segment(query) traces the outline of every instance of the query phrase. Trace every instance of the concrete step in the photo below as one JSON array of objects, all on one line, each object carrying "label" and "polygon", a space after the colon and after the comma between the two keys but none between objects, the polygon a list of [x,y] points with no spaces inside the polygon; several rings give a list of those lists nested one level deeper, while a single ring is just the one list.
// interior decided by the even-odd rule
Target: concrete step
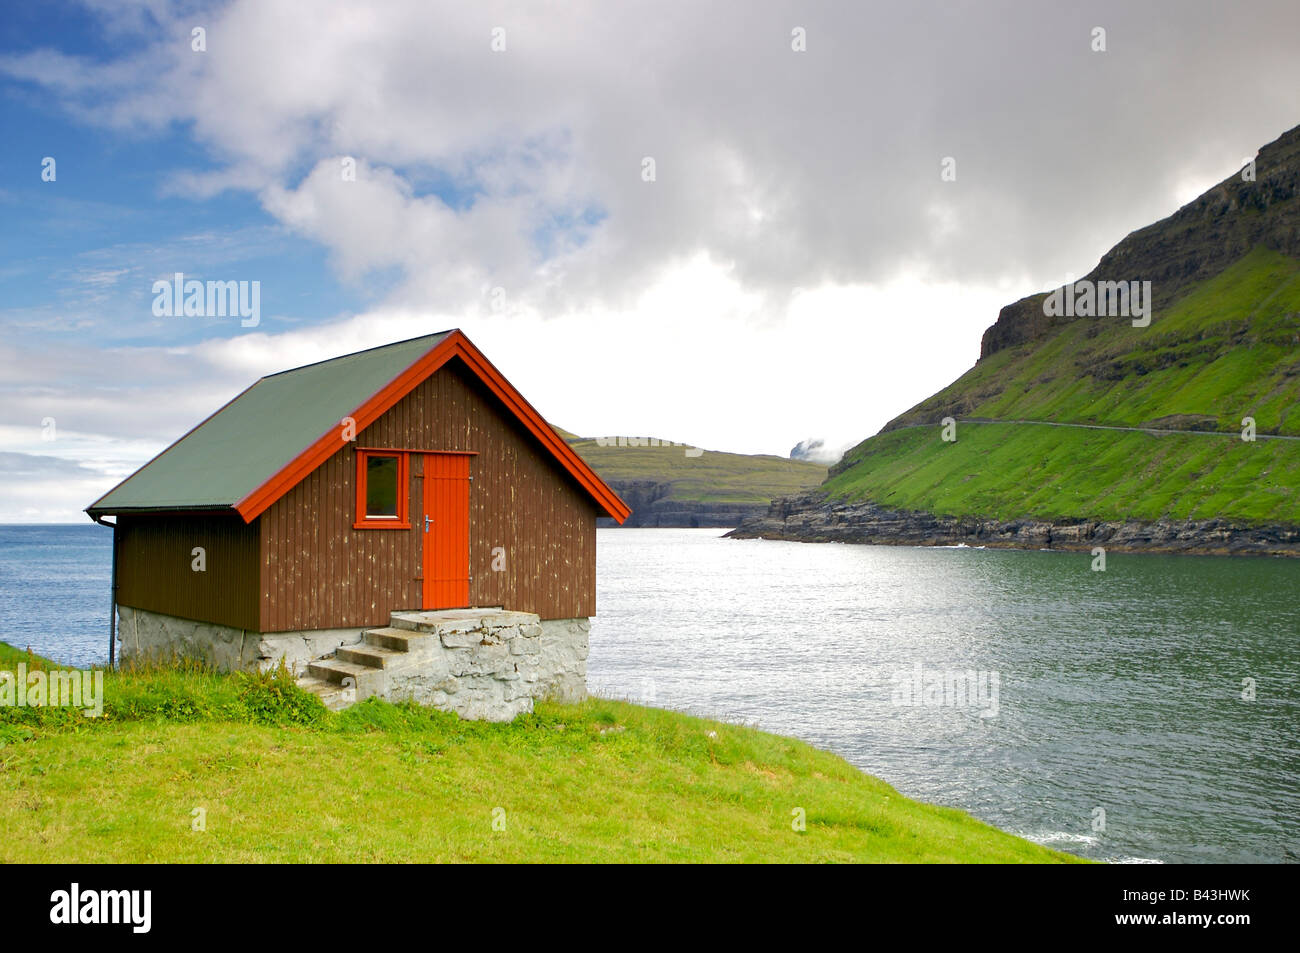
[{"label": "concrete step", "polygon": [[333,658],[329,658],[311,662],[308,667],[308,675],[336,685],[343,685],[346,679],[351,679],[350,683],[356,691],[356,700],[360,701],[377,694],[382,695],[386,687],[386,676],[384,670],[365,665]]},{"label": "concrete step", "polygon": [[352,646],[342,646],[336,652],[336,659],[343,661],[364,665],[372,668],[383,669],[389,668],[394,660],[406,657],[408,653],[405,648],[399,649],[371,644],[363,644]]},{"label": "concrete step", "polygon": [[419,613],[391,613],[390,618],[390,625],[387,629],[418,633],[430,634],[436,627],[425,624],[419,619]]},{"label": "concrete step", "polygon": [[439,632],[469,631],[479,627],[485,620],[490,624],[501,626],[536,621],[538,616],[530,613],[521,613],[505,610],[500,607],[471,607],[462,609],[394,611],[390,613],[390,626],[414,631]]},{"label": "concrete step", "polygon": [[302,689],[318,696],[327,709],[334,711],[338,711],[348,707],[357,701],[355,688],[345,688],[341,686],[321,679],[305,675],[296,682]]},{"label": "concrete step", "polygon": [[367,644],[404,653],[409,652],[418,647],[421,640],[437,638],[431,633],[414,629],[391,627],[384,627],[365,631],[362,636]]}]

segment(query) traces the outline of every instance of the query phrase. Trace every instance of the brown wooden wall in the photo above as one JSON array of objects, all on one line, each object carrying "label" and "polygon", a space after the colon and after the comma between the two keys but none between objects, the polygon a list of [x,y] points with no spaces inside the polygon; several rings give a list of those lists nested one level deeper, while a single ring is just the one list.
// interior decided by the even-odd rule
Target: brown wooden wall
[{"label": "brown wooden wall", "polygon": [[[470,534],[470,604],[536,612],[543,618],[589,617],[595,614],[595,504],[457,359],[452,360],[358,436],[354,446],[412,450],[471,451]],[[354,529],[356,461],[353,447],[343,448],[261,515],[261,629],[268,632],[385,624],[390,611],[421,606],[421,548],[423,540],[422,457],[411,455],[410,530]],[[493,547],[505,548],[505,571],[492,572]]]},{"label": "brown wooden wall", "polygon": [[[122,515],[118,516],[118,604],[255,631],[259,628],[258,567],[259,547],[257,522],[247,526],[238,515]],[[194,547],[205,549],[206,571],[196,573],[192,568]]]}]

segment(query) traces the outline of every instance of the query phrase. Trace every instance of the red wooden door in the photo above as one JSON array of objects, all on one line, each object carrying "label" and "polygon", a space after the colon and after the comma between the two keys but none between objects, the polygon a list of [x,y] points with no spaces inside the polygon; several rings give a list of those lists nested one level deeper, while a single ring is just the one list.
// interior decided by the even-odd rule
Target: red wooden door
[{"label": "red wooden door", "polygon": [[470,479],[468,454],[424,454],[423,499],[423,609],[461,608],[469,606],[469,497]]}]

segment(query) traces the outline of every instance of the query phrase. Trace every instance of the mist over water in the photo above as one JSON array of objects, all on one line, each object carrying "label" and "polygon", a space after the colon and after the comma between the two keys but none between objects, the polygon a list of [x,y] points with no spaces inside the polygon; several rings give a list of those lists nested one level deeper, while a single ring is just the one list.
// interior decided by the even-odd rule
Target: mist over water
[{"label": "mist over water", "polygon": [[[966,549],[935,549],[723,540],[718,530],[615,529],[598,531],[598,616],[592,628],[588,684],[603,694],[740,722],[794,736],[835,752],[913,797],[960,808],[992,824],[1069,852],[1098,859],[1179,862],[1295,862],[1300,853],[1300,560],[1107,554],[1107,572],[1093,573],[1091,555]],[[101,526],[0,526],[0,639],[77,666],[102,665],[106,659],[111,533]],[[985,696],[962,707],[894,703],[919,662],[923,675],[997,675],[996,713]],[[1255,700],[1243,701],[1243,679],[1254,679]],[[1093,829],[1102,809],[1105,830]]]}]

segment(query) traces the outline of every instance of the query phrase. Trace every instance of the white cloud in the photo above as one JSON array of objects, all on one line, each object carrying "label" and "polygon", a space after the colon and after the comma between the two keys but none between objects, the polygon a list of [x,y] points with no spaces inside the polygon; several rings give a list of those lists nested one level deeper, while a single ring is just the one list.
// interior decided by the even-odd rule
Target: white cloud
[{"label": "white cloud", "polygon": [[[0,71],[43,85],[85,119],[129,130],[183,122],[219,162],[214,169],[176,172],[172,190],[244,189],[260,194],[269,213],[328,248],[345,274],[396,267],[405,279],[392,303],[462,309],[487,282],[554,314],[581,300],[617,305],[636,297],[668,262],[702,253],[733,266],[743,284],[783,298],[795,285],[878,283],[922,262],[932,277],[978,283],[1006,270],[1046,277],[1084,268],[1125,232],[1167,214],[1184,181],[1210,182],[1231,172],[1236,159],[1291,124],[1300,65],[1290,42],[1300,19],[1294,3],[1266,3],[1248,18],[1216,5],[1102,3],[1093,13],[1109,23],[1110,52],[1091,54],[1088,31],[1070,11],[999,2],[964,8],[812,6],[767,1],[725,5],[575,3],[560,9],[506,3],[292,3],[258,1],[187,13],[158,4],[135,5],[113,22],[119,32],[148,23],[137,51],[101,64],[42,49],[0,60]],[[450,209],[427,191],[430,177],[475,201]],[[355,156],[365,173],[345,190],[336,173],[339,156]],[[809,31],[808,52],[791,52],[788,32],[795,19]],[[209,33],[206,53],[190,51],[188,30],[201,21]],[[939,160],[957,159],[957,181],[940,181]],[[489,30],[507,29],[507,51],[492,53]],[[657,181],[641,181],[642,157],[656,158]],[[1245,104],[1239,88],[1246,66],[1256,81]]]},{"label": "white cloud", "polygon": [[[207,154],[200,167],[172,169],[162,192],[201,199],[232,189],[254,195],[277,224],[323,247],[345,280],[392,288],[366,313],[278,335],[249,331],[184,347],[123,346],[106,337],[45,354],[34,330],[0,344],[8,426],[27,429],[49,414],[85,441],[86,461],[105,476],[188,429],[261,373],[459,324],[556,424],[590,433],[647,433],[717,449],[782,453],[811,434],[837,446],[857,440],[969,368],[1000,305],[1086,270],[1122,235],[1167,214],[1192,191],[1233,173],[1243,157],[1293,123],[1300,8],[1289,0],[1257,4],[1249,17],[1221,4],[1103,2],[1089,13],[1108,25],[1109,53],[1091,54],[1087,24],[1068,8],[1017,3],[866,5],[764,2],[519,4],[235,2],[220,6],[93,2],[124,53],[105,62],[44,50],[0,57],[0,75],[38,90],[79,120],[124,136],[182,127]],[[123,276],[94,262],[69,280],[108,290]],[[807,53],[790,50],[791,25],[807,27]],[[207,28],[207,52],[189,49],[192,26]],[[506,27],[507,52],[490,51],[490,29]],[[940,180],[942,157],[957,159],[957,181]],[[357,159],[356,182],[339,175],[343,156]],[[643,157],[656,159],[656,181],[641,180]],[[493,288],[504,289],[504,312],[491,311]]]}]

